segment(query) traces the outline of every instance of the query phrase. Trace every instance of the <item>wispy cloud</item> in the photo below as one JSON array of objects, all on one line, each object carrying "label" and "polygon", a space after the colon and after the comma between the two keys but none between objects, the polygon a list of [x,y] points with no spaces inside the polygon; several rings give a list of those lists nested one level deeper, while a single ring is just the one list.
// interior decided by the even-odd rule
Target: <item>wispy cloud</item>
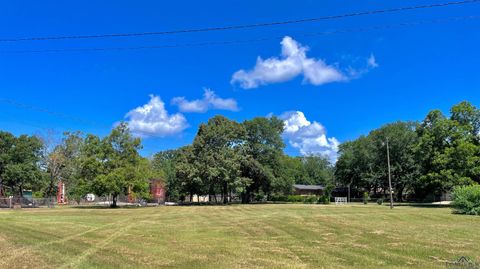
[{"label": "wispy cloud", "polygon": [[374,55],[372,53],[369,58],[367,60],[367,67],[372,68],[377,68],[379,66]]},{"label": "wispy cloud", "polygon": [[203,113],[211,109],[237,111],[239,110],[236,99],[230,98],[221,98],[216,95],[213,90],[208,89],[204,90],[203,98],[189,101],[184,97],[176,97],[172,99],[171,103],[178,106],[181,112],[188,112]]}]

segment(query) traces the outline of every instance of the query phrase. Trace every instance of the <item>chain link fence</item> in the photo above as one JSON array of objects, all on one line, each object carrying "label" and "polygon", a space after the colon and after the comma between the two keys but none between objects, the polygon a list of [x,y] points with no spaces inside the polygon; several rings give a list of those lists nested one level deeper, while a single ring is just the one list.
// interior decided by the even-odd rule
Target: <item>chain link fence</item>
[{"label": "chain link fence", "polygon": [[[110,207],[113,203],[113,196],[100,196],[88,195],[80,199],[74,200],[69,200],[67,205],[78,207]],[[150,204],[146,200],[137,198],[133,199],[125,195],[121,195],[117,197],[117,206],[121,207],[130,206],[147,206],[158,205],[158,203],[154,203]]]},{"label": "chain link fence", "polygon": [[55,197],[45,198],[36,198],[14,197],[10,197],[8,198],[0,198],[0,208],[50,208],[54,208],[56,204],[56,199]]},{"label": "chain link fence", "polygon": [[[109,207],[113,204],[113,200],[112,196],[104,196],[88,195],[80,199],[74,200],[68,200],[68,202],[64,204],[58,204],[56,197],[44,198],[32,198],[18,197],[0,198],[0,209],[19,208],[53,208],[59,206],[88,207]],[[117,199],[117,206],[122,207],[134,207],[155,206],[159,206],[158,202],[149,204],[147,200],[139,198],[132,199],[125,195],[120,195]]]}]

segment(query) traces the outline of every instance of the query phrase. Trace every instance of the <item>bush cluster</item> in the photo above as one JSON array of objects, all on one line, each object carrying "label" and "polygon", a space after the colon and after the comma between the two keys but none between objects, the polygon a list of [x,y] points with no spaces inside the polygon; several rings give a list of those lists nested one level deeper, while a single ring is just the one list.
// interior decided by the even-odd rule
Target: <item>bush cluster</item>
[{"label": "bush cluster", "polygon": [[298,203],[305,203],[307,204],[312,203],[316,203],[317,199],[317,197],[315,196],[310,196],[294,195],[290,195],[287,197],[287,201],[289,202]]},{"label": "bush cluster", "polygon": [[368,204],[369,198],[370,200],[369,194],[368,192],[364,192],[363,195],[363,202],[364,204]]},{"label": "bush cluster", "polygon": [[274,194],[276,195],[271,195],[269,200],[275,202],[287,202],[288,200],[288,196],[286,195],[280,195]]},{"label": "bush cluster", "polygon": [[473,215],[480,215],[480,185],[471,185],[469,186],[464,186],[455,188],[453,195],[453,205],[455,213]]},{"label": "bush cluster", "polygon": [[330,204],[330,199],[332,198],[328,195],[325,194],[321,196],[320,197],[318,201],[319,204]]},{"label": "bush cluster", "polygon": [[329,204],[330,202],[330,196],[328,195],[316,196],[310,195],[306,196],[302,195],[287,195],[289,196],[281,195],[273,195],[270,197],[270,201],[279,202],[301,203],[308,204],[313,204],[317,203],[322,204]]}]

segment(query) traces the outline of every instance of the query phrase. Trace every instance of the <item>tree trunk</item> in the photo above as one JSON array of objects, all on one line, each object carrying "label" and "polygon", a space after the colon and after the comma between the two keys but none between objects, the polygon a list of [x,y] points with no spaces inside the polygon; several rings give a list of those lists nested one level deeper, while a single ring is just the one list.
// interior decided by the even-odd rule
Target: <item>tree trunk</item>
[{"label": "tree trunk", "polygon": [[242,194],[242,203],[245,204],[251,203],[250,202],[251,194],[251,190],[248,186]]},{"label": "tree trunk", "polygon": [[112,194],[112,203],[111,207],[114,208],[118,207],[117,206],[117,202],[118,194]]},{"label": "tree trunk", "polygon": [[243,191],[241,194],[241,202],[242,204],[246,204],[246,191]]},{"label": "tree trunk", "polygon": [[47,196],[50,197],[54,196],[54,191],[55,179],[53,174],[50,174],[50,179],[49,186],[47,192]]},{"label": "tree trunk", "polygon": [[228,202],[228,189],[227,182],[224,182],[223,187],[223,204],[227,204]]},{"label": "tree trunk", "polygon": [[403,200],[403,189],[404,189],[403,187],[399,187],[398,189],[397,187],[397,200],[398,202],[402,202]]}]

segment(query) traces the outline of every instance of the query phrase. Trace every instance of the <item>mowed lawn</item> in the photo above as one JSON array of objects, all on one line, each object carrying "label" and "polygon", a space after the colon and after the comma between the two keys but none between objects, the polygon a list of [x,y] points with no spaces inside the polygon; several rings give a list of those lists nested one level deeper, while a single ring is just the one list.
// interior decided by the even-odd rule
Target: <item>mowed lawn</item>
[{"label": "mowed lawn", "polygon": [[443,208],[398,207],[391,211],[387,206],[369,205],[350,205],[346,206],[324,205],[232,205],[222,206],[165,207],[126,209],[85,209],[71,208],[16,210],[0,210],[0,268],[445,268],[445,262],[464,255],[480,261],[480,217],[451,214],[451,209]]}]

